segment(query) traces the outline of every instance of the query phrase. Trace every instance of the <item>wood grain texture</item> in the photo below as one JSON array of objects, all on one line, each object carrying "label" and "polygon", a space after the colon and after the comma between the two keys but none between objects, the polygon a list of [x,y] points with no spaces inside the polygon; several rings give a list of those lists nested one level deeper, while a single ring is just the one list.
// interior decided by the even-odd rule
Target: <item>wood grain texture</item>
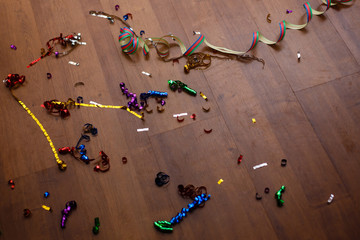
[{"label": "wood grain texture", "polygon": [[[108,20],[88,15],[91,9],[121,16],[130,12],[134,17],[127,22],[138,32],[145,30],[145,37],[158,37],[170,33],[179,37],[188,48],[196,39],[192,31],[200,31],[211,44],[243,51],[249,48],[255,30],[272,40],[278,37],[278,22],[285,20],[296,24],[306,22],[302,2],[281,0],[263,1],[205,1],[141,0],[134,2],[122,0],[48,1],[33,0],[11,1],[1,0],[0,11],[1,18],[0,39],[0,74],[4,78],[10,73],[18,73],[26,76],[26,83],[13,93],[27,105],[47,130],[56,147],[75,146],[85,123],[92,123],[100,132],[86,144],[89,157],[96,157],[102,149],[110,158],[111,170],[105,173],[93,172],[93,164],[87,165],[66,155],[60,157],[69,165],[65,172],[59,171],[48,143],[37,125],[15,100],[6,87],[0,87],[0,144],[2,148],[0,152],[0,239],[251,239],[359,239],[360,205],[359,199],[360,143],[360,39],[359,4],[355,1],[351,6],[334,6],[321,17],[314,16],[304,31],[288,30],[283,41],[272,48],[260,42],[250,53],[265,60],[265,68],[258,62],[229,61],[214,59],[210,68],[204,71],[191,70],[189,74],[184,73],[185,58],[178,63],[162,62],[153,48],[147,58],[139,52],[129,57],[123,53],[117,40],[121,23],[110,24]],[[145,122],[122,110],[91,108],[70,109],[71,116],[65,120],[47,113],[41,105],[45,100],[57,99],[61,101],[82,96],[86,104],[90,101],[112,105],[126,105],[128,101],[119,90],[119,82],[124,82],[131,92],[139,94],[151,90],[168,91],[164,113],[156,112],[156,99],[149,99],[151,114],[145,113]],[[170,219],[191,201],[177,194],[178,184],[205,186],[212,197],[205,207],[191,212],[169,235],[157,231],[153,226],[153,221]],[[61,33],[80,32],[87,45],[79,47],[67,56],[61,58],[47,57],[30,68],[25,67],[39,55],[47,40]],[[181,80],[196,91],[205,93],[209,100],[169,90],[168,79]],[[77,200],[78,208],[71,213],[65,229],[60,229],[61,211],[69,200]],[[160,170],[170,175],[170,183],[158,188],[153,181]],[[286,186],[284,207],[279,208],[273,195],[282,185]],[[100,232],[96,237],[92,232],[95,216],[100,218]],[[180,124],[172,114],[188,112]],[[23,208],[31,209],[32,217],[23,218]],[[42,203],[53,208],[52,214],[41,208]],[[170,56],[177,56],[182,53],[174,46]],[[253,166],[267,162],[267,166],[253,171]],[[10,178],[16,182],[12,191],[7,183]],[[137,128],[150,128],[149,132],[136,133]],[[317,9],[321,1],[311,1],[311,6]],[[333,203],[326,204],[331,193],[335,195]],[[287,167],[280,167],[280,161],[287,158]],[[236,164],[240,153],[244,156],[242,164]],[[68,61],[80,62],[80,67],[69,65]],[[301,51],[301,62],[297,61],[296,51]],[[215,54],[202,45],[199,50]],[[267,13],[271,14],[272,24],[266,21]],[[45,190],[50,192],[50,198],[42,197]],[[152,77],[144,76],[141,71],[151,72]],[[124,165],[121,160],[125,155],[129,161]],[[263,193],[265,186],[270,188],[270,194]],[[255,199],[256,192],[263,196],[259,201]],[[45,76],[49,71],[53,77],[49,81]],[[12,43],[18,47],[16,51],[9,48]],[[210,107],[210,112],[204,112],[201,107]],[[116,4],[121,5],[118,12],[113,8]],[[213,129],[210,134],[205,134],[204,129]],[[196,113],[196,121],[188,116]],[[286,15],[286,9],[290,9],[294,12]],[[83,86],[73,86],[81,81]]]}]

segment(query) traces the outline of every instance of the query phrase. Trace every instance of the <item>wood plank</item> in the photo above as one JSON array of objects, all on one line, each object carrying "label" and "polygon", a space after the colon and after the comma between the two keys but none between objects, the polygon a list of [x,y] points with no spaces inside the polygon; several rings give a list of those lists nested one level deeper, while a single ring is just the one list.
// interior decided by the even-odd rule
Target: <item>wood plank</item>
[{"label": "wood plank", "polygon": [[[211,67],[206,71],[193,70],[188,74],[184,73],[185,58],[180,59],[179,64],[161,61],[152,47],[147,58],[139,52],[129,56],[123,53],[118,42],[119,28],[124,26],[118,21],[111,25],[108,20],[89,15],[89,10],[103,11],[120,16],[130,12],[134,18],[127,21],[137,34],[145,29],[145,37],[156,37],[171,33],[181,38],[188,48],[197,38],[192,31],[200,31],[211,44],[244,51],[249,48],[253,31],[260,30],[267,38],[276,39],[278,31],[278,22],[284,19],[294,23],[303,22],[305,12],[301,3],[294,1],[180,1],[140,0],[135,3],[123,0],[47,1],[32,0],[19,2],[3,1],[0,11],[2,27],[0,31],[0,73],[5,78],[10,72],[26,75],[26,84],[13,91],[34,113],[48,132],[56,147],[75,146],[82,132],[83,124],[90,123],[98,128],[98,134],[85,143],[88,156],[96,158],[102,149],[110,158],[111,170],[106,173],[93,172],[94,163],[87,165],[67,155],[60,156],[69,166],[65,172],[59,171],[48,143],[36,124],[12,97],[8,89],[4,86],[0,88],[0,143],[2,147],[0,154],[0,211],[0,229],[2,239],[166,239],[170,237],[176,239],[358,239],[360,234],[357,225],[360,219],[358,194],[359,144],[359,74],[357,13],[358,5],[331,8],[323,17],[314,17],[307,28],[302,31],[288,30],[284,41],[273,48],[261,43],[250,53],[266,60],[265,69],[259,62],[244,62],[213,59]],[[154,113],[146,114],[144,122],[123,110],[81,107],[70,109],[71,116],[66,120],[49,114],[40,106],[45,100],[83,97],[85,102],[93,101],[111,105],[126,105],[129,100],[120,91],[119,82],[125,82],[130,91],[138,94],[151,90],[168,91],[164,113],[158,113],[155,99],[148,100]],[[181,198],[177,192],[177,184],[205,185],[212,197],[205,207],[190,213],[181,224],[175,225],[172,235],[164,234],[154,229],[153,222],[157,220],[168,220],[191,201]],[[87,45],[78,47],[74,52],[61,58],[47,57],[29,69],[25,67],[40,55],[40,50],[51,37],[79,31]],[[167,83],[169,79],[180,80],[199,92],[203,92],[209,100],[171,91]],[[68,200],[77,200],[78,207],[69,218],[66,229],[60,229],[61,211]],[[160,187],[155,186],[154,179],[159,170],[168,173],[171,177],[169,185]],[[279,208],[273,195],[282,185],[286,186],[284,207]],[[96,237],[91,231],[95,217],[100,217],[100,232]],[[32,208],[33,215],[28,220],[21,215],[24,208]],[[172,114],[188,112],[182,123],[178,122]],[[43,203],[55,209],[51,214],[40,208]],[[267,161],[268,166],[254,171],[253,166]],[[179,48],[172,47],[171,56],[180,56]],[[15,189],[11,190],[7,182],[10,178],[15,180]],[[332,192],[336,196],[330,206],[326,202]],[[149,132],[137,133],[137,128],[149,127]],[[282,158],[289,160],[286,167],[279,166]],[[301,62],[297,62],[296,53],[300,49],[302,57]],[[198,50],[216,54],[202,45]],[[71,60],[81,63],[78,67],[67,64]],[[203,128],[213,128],[212,134],[205,134]],[[237,159],[241,153],[245,157],[239,166]],[[262,201],[255,200],[256,191],[262,195]],[[19,47],[16,51],[9,49],[10,43]],[[45,77],[48,71],[54,76],[50,81]],[[269,12],[273,23],[267,23],[266,16]],[[48,199],[42,198],[45,191],[51,192]],[[141,71],[151,72],[152,77],[144,76]],[[209,112],[202,111],[203,106],[212,107]],[[263,193],[265,186],[270,188],[270,194]],[[128,163],[123,165],[121,157],[127,157]],[[74,84],[81,81],[85,85],[75,87]],[[315,9],[319,2],[310,2]],[[221,185],[216,182],[221,178],[225,181]],[[291,9],[294,13],[286,14],[286,9]],[[121,5],[118,11],[113,8],[117,4]],[[189,118],[194,112],[197,120]]]},{"label": "wood plank", "polygon": [[359,133],[359,128],[356,126],[360,116],[360,96],[359,91],[360,87],[359,74],[355,74],[317,87],[298,92],[296,94],[306,114],[329,157],[332,163],[336,168],[347,190],[357,204],[359,203],[358,183],[360,179],[358,173],[360,167],[359,163],[360,153],[358,143],[360,142]]}]

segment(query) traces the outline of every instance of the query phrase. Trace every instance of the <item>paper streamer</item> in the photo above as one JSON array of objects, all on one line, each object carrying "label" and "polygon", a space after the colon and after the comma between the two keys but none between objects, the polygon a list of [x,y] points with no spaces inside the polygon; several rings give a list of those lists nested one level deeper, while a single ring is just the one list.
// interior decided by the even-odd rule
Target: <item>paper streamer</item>
[{"label": "paper streamer", "polygon": [[[284,20],[279,23],[280,33],[276,41],[271,40],[262,35],[262,33],[258,31],[254,32],[252,42],[248,50],[244,51],[236,51],[210,44],[200,32],[195,32],[193,33],[201,36],[188,48],[186,48],[182,41],[177,37],[171,34],[166,35],[162,37],[154,37],[143,39],[137,36],[130,26],[125,27],[120,30],[119,40],[123,52],[127,54],[134,54],[140,46],[143,50],[143,54],[146,55],[149,53],[149,46],[154,46],[159,56],[163,58],[167,57],[169,55],[170,43],[164,39],[170,38],[177,43],[180,48],[182,55],[178,58],[191,55],[203,42],[209,47],[215,50],[223,53],[241,56],[253,49],[257,46],[258,42],[262,42],[268,45],[273,45],[283,40],[286,33],[286,29],[292,29],[299,30],[305,28],[311,20],[313,15],[317,15],[318,16],[323,14],[332,6],[351,2],[353,0],[341,0],[334,2],[330,0],[322,0],[322,4],[326,6],[325,10],[321,11],[312,8],[309,2],[303,3],[307,16],[307,22],[301,25],[293,24]],[[164,50],[159,50],[158,45],[164,46]],[[94,11],[90,11],[90,14],[95,16]],[[101,13],[106,15],[105,13],[101,12]]]}]

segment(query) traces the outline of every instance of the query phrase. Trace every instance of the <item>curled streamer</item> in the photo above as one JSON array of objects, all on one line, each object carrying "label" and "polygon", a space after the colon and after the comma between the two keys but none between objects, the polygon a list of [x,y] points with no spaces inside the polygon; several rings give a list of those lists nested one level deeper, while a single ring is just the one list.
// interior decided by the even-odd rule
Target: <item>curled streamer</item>
[{"label": "curled streamer", "polygon": [[[276,41],[271,40],[262,35],[259,31],[253,32],[252,42],[247,51],[236,51],[222,47],[220,47],[210,44],[200,32],[195,32],[193,33],[201,36],[188,48],[186,48],[182,41],[177,37],[171,34],[160,37],[151,37],[144,40],[140,37],[138,37],[131,27],[126,23],[126,27],[122,28],[120,31],[119,41],[122,49],[126,54],[134,54],[140,46],[143,50],[143,54],[147,55],[151,46],[155,48],[157,53],[163,61],[175,61],[183,57],[188,57],[195,53],[196,50],[203,42],[210,48],[222,53],[232,55],[237,57],[233,60],[256,60],[264,64],[264,60],[254,57],[256,56],[247,55],[246,53],[255,48],[260,41],[268,45],[273,45],[283,40],[286,33],[286,29],[294,29],[299,30],[305,28],[311,20],[313,15],[317,15],[318,16],[323,14],[332,6],[333,6],[350,2],[353,0],[340,0],[336,1],[326,0],[322,0],[322,3],[326,6],[325,10],[321,11],[312,8],[309,2],[307,2],[303,5],[306,11],[307,19],[306,23],[299,25],[290,23],[284,20],[279,23],[280,33]],[[178,57],[167,59],[166,58],[169,54],[170,45],[166,38],[170,38],[177,43],[180,48],[182,55]],[[200,68],[194,63],[192,68],[188,62],[185,66],[185,70],[187,73],[190,69],[206,69],[212,61],[207,64],[202,64]],[[90,11],[90,14],[96,16],[113,19],[118,17],[101,12]],[[210,56],[214,58],[219,56]],[[160,50],[159,46],[163,46]],[[229,57],[226,59],[234,59]]]}]

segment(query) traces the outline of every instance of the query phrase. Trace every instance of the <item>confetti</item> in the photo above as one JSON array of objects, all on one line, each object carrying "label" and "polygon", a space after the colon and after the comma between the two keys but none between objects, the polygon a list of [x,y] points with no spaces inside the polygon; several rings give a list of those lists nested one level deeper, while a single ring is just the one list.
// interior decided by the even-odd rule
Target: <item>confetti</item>
[{"label": "confetti", "polygon": [[160,187],[168,183],[170,179],[170,176],[162,172],[158,172],[160,173],[157,173],[157,175],[155,179],[155,182],[158,187]]},{"label": "confetti", "polygon": [[94,168],[94,171],[97,172],[105,172],[109,170],[110,168],[110,160],[108,156],[102,151],[100,151],[100,160],[94,163],[97,164]]},{"label": "confetti", "polygon": [[49,207],[45,205],[42,205],[42,208],[47,211],[52,212],[52,209]]},{"label": "confetti", "polygon": [[208,134],[212,132],[212,129],[206,130],[208,129],[204,129],[204,132]]},{"label": "confetti", "polygon": [[298,62],[300,62],[301,56],[300,52],[298,50],[297,54]]},{"label": "confetti", "polygon": [[270,14],[268,14],[266,18],[268,23],[271,23]]},{"label": "confetti", "polygon": [[18,49],[17,48],[16,46],[12,44],[11,46],[10,44],[10,48],[14,50]]},{"label": "confetti", "polygon": [[137,129],[137,132],[140,132],[149,131],[149,128],[144,128],[140,129]]},{"label": "confetti", "polygon": [[177,120],[178,122],[182,122],[186,119],[184,118],[179,118],[177,115]]},{"label": "confetti", "polygon": [[286,159],[282,159],[281,162],[281,166],[284,167],[287,165],[287,160]]},{"label": "confetti", "polygon": [[157,106],[157,111],[160,113],[164,112],[165,108],[160,108],[162,107]]},{"label": "confetti", "polygon": [[119,7],[119,5],[115,5],[115,10],[118,11]]},{"label": "confetti", "polygon": [[23,212],[24,217],[28,218],[29,217],[31,216],[31,211],[28,209],[24,209]]},{"label": "confetti", "polygon": [[10,179],[8,182],[8,183],[10,186],[13,191],[15,187],[15,184],[14,180]]},{"label": "confetti", "polygon": [[193,202],[187,205],[188,208],[182,208],[180,212],[174,217],[169,221],[158,221],[154,222],[154,227],[158,230],[162,232],[172,232],[173,230],[172,226],[178,223],[190,212],[197,207],[203,206],[204,203],[210,199],[211,195],[207,195],[203,193],[203,194],[196,196]]},{"label": "confetti", "polygon": [[256,193],[255,198],[256,196],[256,200],[261,200],[262,198],[262,196],[258,193]]},{"label": "confetti", "polygon": [[244,155],[240,155],[238,159],[238,164],[240,164],[242,162],[243,156]]},{"label": "confetti", "polygon": [[197,92],[194,90],[190,88],[185,84],[182,82],[178,80],[172,81],[174,80],[169,80],[168,83],[171,90],[174,91],[178,89],[182,89],[183,90],[189,94],[193,96],[196,96]]},{"label": "confetti", "polygon": [[256,123],[256,119],[254,118],[252,118],[252,122],[255,124]]},{"label": "confetti", "polygon": [[173,117],[175,118],[183,116],[187,116],[189,114],[187,113],[182,113],[178,114],[174,114]]},{"label": "confetti", "polygon": [[253,166],[253,168],[255,171],[256,169],[264,167],[268,165],[267,163],[263,163],[255,166]]},{"label": "confetti", "polygon": [[219,185],[225,180],[222,179],[221,179],[217,182]]},{"label": "confetti", "polygon": [[189,117],[192,118],[194,120],[196,120],[196,114],[193,114]]},{"label": "confetti", "polygon": [[209,112],[210,111],[210,107],[206,108],[202,106],[203,111],[205,112]]},{"label": "confetti", "polygon": [[70,61],[68,63],[75,66],[79,66],[80,64],[76,62]]},{"label": "confetti", "polygon": [[331,194],[327,202],[329,204],[333,201],[334,197],[334,196],[335,195]]},{"label": "confetti", "polygon": [[67,219],[69,216],[71,211],[77,208],[77,205],[76,201],[70,201],[68,202],[67,202],[65,207],[61,212],[62,216],[61,223],[61,228],[65,228],[65,226]]},{"label": "confetti", "polygon": [[80,86],[84,86],[85,85],[84,82],[76,82],[74,85],[74,87]]},{"label": "confetti", "polygon": [[45,198],[48,198],[50,194],[48,193],[50,192],[45,192],[44,195]]},{"label": "confetti", "polygon": [[146,75],[150,77],[152,77],[150,73],[143,71],[142,70],[142,74]]},{"label": "confetti", "polygon": [[202,96],[207,102],[208,100],[208,99],[201,91],[200,94],[201,98]]},{"label": "confetti", "polygon": [[284,200],[282,200],[282,195],[285,190],[285,186],[282,186],[279,191],[278,190],[275,194],[275,198],[277,201],[278,206],[281,207],[283,206],[284,202]]},{"label": "confetti", "polygon": [[[178,186],[178,192],[181,196],[185,198],[187,197],[193,200],[195,199],[195,197],[200,195],[204,193],[205,194],[207,194],[207,190],[205,186],[195,187],[194,185],[190,184],[189,184],[184,187],[185,186],[181,184],[179,185]],[[202,205],[198,207],[202,207],[204,205]]]},{"label": "confetti", "polygon": [[95,224],[92,230],[95,235],[99,233],[99,228],[100,224],[99,217],[96,217],[94,220]]},{"label": "confetti", "polygon": [[150,114],[151,113],[153,112],[153,109],[149,110],[148,111],[147,107],[145,107],[145,111]]},{"label": "confetti", "polygon": [[[127,99],[130,98],[130,100],[127,104],[129,109],[134,109],[138,111],[142,110],[143,108],[143,104],[138,104],[137,96],[136,94],[129,91],[128,88],[125,87],[125,83],[123,82],[122,81],[119,85],[121,90],[123,94],[124,95],[125,95]],[[141,93],[140,96],[141,98]]]},{"label": "confetti", "polygon": [[52,77],[51,73],[47,73],[47,79],[51,79]]}]

